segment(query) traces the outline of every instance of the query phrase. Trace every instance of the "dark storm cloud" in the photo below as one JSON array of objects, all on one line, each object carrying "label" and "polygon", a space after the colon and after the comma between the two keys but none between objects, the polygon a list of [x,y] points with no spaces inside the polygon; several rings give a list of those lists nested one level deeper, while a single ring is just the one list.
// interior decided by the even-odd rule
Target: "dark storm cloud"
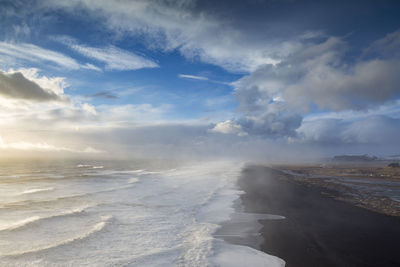
[{"label": "dark storm cloud", "polygon": [[370,54],[375,54],[376,56],[387,57],[400,57],[400,29],[392,33],[386,35],[385,37],[374,42],[364,51],[364,55],[368,56]]},{"label": "dark storm cloud", "polygon": [[34,82],[27,79],[22,73],[18,72],[10,74],[0,72],[0,95],[9,98],[22,99],[36,101],[64,101],[61,97],[51,91],[44,89]]},{"label": "dark storm cloud", "polygon": [[[331,37],[319,43],[313,44],[303,44],[302,48],[285,58],[275,65],[265,65],[234,83],[235,89],[235,96],[239,104],[238,110],[245,115],[235,122],[247,133],[284,136],[294,136],[295,131],[301,124],[301,116],[310,112],[321,110],[343,111],[348,110],[365,110],[377,107],[396,100],[400,95],[400,59],[398,55],[400,51],[400,46],[397,46],[398,31],[390,34],[374,42],[369,49],[384,53],[385,57],[374,57],[349,63],[346,57],[351,46],[340,38]],[[325,121],[312,131],[316,132],[320,130],[322,135],[335,121]],[[389,52],[391,57],[386,56]],[[315,136],[319,136],[319,132]]]},{"label": "dark storm cloud", "polygon": [[239,108],[244,110],[265,108],[274,96],[281,96],[291,107],[304,112],[311,110],[315,106],[320,109],[337,110],[359,110],[373,107],[394,99],[400,95],[400,58],[394,57],[383,59],[376,58],[349,64],[346,59],[347,44],[339,38],[329,38],[324,42],[306,47],[291,55],[275,66],[269,65],[262,66],[252,73],[235,83],[236,87],[235,93],[240,104]]},{"label": "dark storm cloud", "polygon": [[278,137],[295,136],[296,134],[295,130],[301,125],[302,119],[301,115],[293,114],[283,114],[267,112],[263,114],[256,117],[248,116],[242,117],[236,121],[247,134],[264,136],[269,137]]},{"label": "dark storm cloud", "polygon": [[105,91],[101,91],[91,95],[89,95],[89,97],[98,98],[115,99],[119,98],[118,97],[109,92]]}]

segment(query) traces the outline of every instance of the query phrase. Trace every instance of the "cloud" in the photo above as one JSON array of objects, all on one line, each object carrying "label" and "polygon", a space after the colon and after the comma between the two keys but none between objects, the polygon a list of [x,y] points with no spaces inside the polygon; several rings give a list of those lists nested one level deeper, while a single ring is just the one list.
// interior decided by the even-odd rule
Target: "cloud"
[{"label": "cloud", "polygon": [[161,122],[165,122],[164,116],[172,109],[172,105],[168,104],[164,104],[157,106],[151,105],[153,104],[141,104],[133,105],[135,104],[117,105],[102,105],[96,106],[102,123],[106,125],[114,126],[125,126],[128,124],[135,124],[139,123],[144,125],[155,124]]},{"label": "cloud", "polygon": [[[85,9],[92,17],[103,21],[105,26],[120,36],[140,36],[148,47],[168,51],[177,50],[186,57],[192,59],[199,59],[204,62],[214,64],[234,72],[246,72],[251,71],[264,64],[275,64],[279,62],[276,56],[292,50],[294,43],[287,43],[273,44],[254,39],[256,35],[248,34],[249,30],[242,30],[225,18],[220,18],[208,10],[203,12],[197,9],[198,1],[155,1],[151,0],[125,1],[106,1],[75,0],[67,2],[57,1],[46,1],[43,7],[48,8],[60,8],[67,11],[74,12],[78,9]],[[82,53],[93,54],[85,48],[79,49]]]},{"label": "cloud", "polygon": [[291,114],[289,113],[285,115],[277,113],[267,112],[263,114],[258,116],[245,116],[240,118],[236,120],[245,132],[249,134],[262,136],[270,138],[278,138],[292,136],[296,136],[296,129],[301,125],[302,117],[297,114]]},{"label": "cloud", "polygon": [[92,64],[88,63],[85,63],[87,64],[81,66],[82,69],[94,70],[100,72],[102,72],[102,69]]},{"label": "cloud", "polygon": [[210,128],[210,132],[214,132],[226,134],[236,134],[239,136],[244,136],[248,134],[243,131],[241,126],[230,120],[228,120],[223,122],[217,123],[211,130]]},{"label": "cloud", "polygon": [[127,125],[127,127],[116,127],[108,130],[102,129],[79,135],[86,140],[101,140],[101,149],[108,151],[113,158],[125,158],[128,156],[136,156],[147,157],[155,159],[160,158],[180,159],[181,160],[225,158],[244,159],[248,160],[252,159],[257,161],[270,160],[274,162],[299,159],[307,160],[316,156],[313,149],[307,148],[306,154],[302,143],[288,145],[284,140],[275,140],[246,136],[239,136],[236,134],[218,134],[210,131],[210,124],[166,123],[163,124],[149,125]]},{"label": "cloud", "polygon": [[[66,94],[63,89],[68,86],[64,77],[49,77],[39,74],[39,69],[20,69],[0,73],[0,122],[1,134],[4,139],[0,139],[0,150],[12,151],[18,155],[30,151],[50,152],[61,153],[99,154],[103,151],[120,151],[118,139],[113,143],[109,142],[109,132],[119,129],[131,128],[140,125],[149,125],[159,123],[165,123],[165,117],[173,107],[167,104],[156,106],[149,104],[129,105],[93,105],[89,102],[85,102],[85,98]],[[102,134],[97,138],[93,138],[97,133]]]},{"label": "cloud", "polygon": [[105,91],[100,91],[102,92],[98,92],[91,95],[89,95],[89,97],[100,98],[113,99],[117,99],[118,97],[109,92]]},{"label": "cloud", "polygon": [[78,44],[77,41],[69,37],[55,37],[54,39],[66,45],[70,48],[84,56],[105,63],[105,68],[108,70],[135,70],[143,68],[155,68],[160,66],[155,62],[130,52],[111,45],[102,48],[92,47],[84,45]]},{"label": "cloud", "polygon": [[94,106],[87,103],[83,103],[81,106],[83,110],[92,115],[97,115],[97,112],[95,107]]},{"label": "cloud", "polygon": [[393,146],[398,148],[400,127],[400,119],[392,118],[382,115],[370,115],[353,121],[344,119],[320,119],[309,121],[304,121],[300,128],[297,130],[299,134],[298,142],[303,142],[317,144],[361,144]]},{"label": "cloud", "polygon": [[[280,96],[292,108],[302,112],[306,112],[316,108],[322,110],[326,109],[338,111],[343,110],[359,110],[371,108],[385,103],[400,96],[400,59],[395,57],[388,59],[370,59],[349,64],[345,59],[347,44],[339,38],[331,37],[321,43],[310,45],[304,45],[303,49],[283,60],[275,66],[269,65],[262,66],[249,75],[242,78],[234,84],[241,105],[251,105],[255,108],[266,105],[276,96]],[[245,102],[240,95],[245,95]]]},{"label": "cloud", "polygon": [[[316,43],[304,43],[302,49],[282,59],[280,63],[275,65],[268,64],[261,66],[255,71],[233,83],[235,97],[238,102],[238,111],[243,115],[235,120],[235,124],[240,125],[242,130],[249,134],[263,135],[267,137],[289,137],[293,138],[299,133],[295,130],[300,126],[311,125],[308,123],[302,124],[302,117],[312,112],[329,111],[365,111],[389,104],[400,97],[400,58],[394,56],[390,58],[371,58],[350,63],[346,60],[346,53],[348,49],[348,44],[340,38],[330,37]],[[313,136],[315,141],[322,139],[326,141],[331,139],[319,136],[325,131],[332,131],[327,122],[313,125],[319,130],[314,134],[311,130],[308,135]],[[385,43],[388,47],[392,47],[392,41],[378,41],[382,50]],[[388,39],[392,40],[394,36],[390,35]]]},{"label": "cloud", "polygon": [[84,149],[82,150],[76,149],[72,149],[67,147],[57,146],[52,145],[45,142],[40,143],[36,143],[26,142],[24,141],[8,143],[4,142],[3,138],[0,135],[0,149],[7,150],[14,150],[31,151],[54,152],[60,152],[83,153],[92,153],[94,154],[101,153],[105,152],[88,146]]},{"label": "cloud", "polygon": [[8,58],[9,59],[7,63],[10,64],[16,60],[20,60],[29,62],[40,63],[49,63],[61,67],[74,70],[78,69],[82,67],[76,60],[61,53],[39,47],[35,45],[26,43],[14,43],[0,42],[0,55]]},{"label": "cloud", "polygon": [[398,58],[400,55],[400,29],[392,33],[387,34],[385,37],[374,42],[366,49],[365,48],[364,55],[367,56],[373,54],[386,57],[393,57],[393,55],[397,56]]},{"label": "cloud", "polygon": [[349,123],[341,119],[317,119],[319,120],[308,121],[304,121],[301,126],[297,129],[298,135],[298,139],[294,139],[294,141],[297,141],[309,143],[330,144],[340,144],[344,141],[343,134],[344,129]]},{"label": "cloud", "polygon": [[34,101],[65,101],[68,99],[63,96],[58,94],[54,91],[48,87],[44,88],[34,81],[28,79],[20,72],[5,73],[0,71],[0,95],[8,98],[29,100]]},{"label": "cloud", "polygon": [[[39,69],[20,69],[7,72],[0,72],[0,123],[3,133],[11,129],[18,132],[29,131],[47,130],[54,131],[58,129],[66,128],[70,129],[81,123],[87,123],[98,118],[99,114],[94,106],[88,103],[84,102],[80,98],[65,94],[64,90],[68,85],[63,77],[48,77],[43,75],[39,75]],[[14,143],[20,141],[16,140]]]},{"label": "cloud", "polygon": [[205,81],[210,80],[206,77],[193,75],[181,74],[179,74],[178,77],[181,78],[188,79],[201,80]]},{"label": "cloud", "polygon": [[62,95],[64,94],[64,90],[67,86],[68,88],[68,83],[66,82],[64,77],[48,77],[44,75],[40,75],[40,70],[36,68],[19,68],[21,69],[14,70],[12,69],[8,71],[9,75],[11,73],[19,72],[21,73],[25,76],[24,77],[37,84],[41,87],[53,92],[58,95]]},{"label": "cloud", "polygon": [[[233,83],[234,96],[238,103],[237,114],[223,117],[217,124],[196,126],[166,123],[171,106],[167,105],[155,106],[150,104],[132,105],[105,105],[95,106],[80,99],[69,96],[72,103],[59,103],[55,101],[20,103],[0,99],[0,125],[5,129],[14,129],[15,133],[26,128],[26,137],[45,135],[69,141],[76,138],[78,144],[87,144],[87,140],[107,146],[145,153],[150,148],[168,153],[190,152],[239,154],[270,149],[273,155],[287,139],[294,146],[304,144],[365,144],[369,142],[379,144],[398,144],[395,134],[398,130],[398,118],[386,116],[370,116],[369,112],[394,103],[399,97],[399,35],[398,31],[372,43],[360,57],[348,42],[351,38],[332,37],[320,31],[299,31],[294,22],[307,20],[312,11],[304,12],[300,21],[297,8],[310,8],[296,2],[284,3],[287,8],[283,17],[275,15],[274,5],[283,6],[276,2],[250,1],[244,9],[241,1],[136,0],[94,1],[90,0],[48,1],[38,1],[42,13],[59,15],[58,8],[76,15],[79,21],[82,9],[90,21],[104,28],[107,35],[122,41],[136,39],[153,52],[173,53],[177,51],[188,59],[214,64],[233,72],[245,73],[244,77]],[[73,58],[29,44],[0,43],[1,65],[13,60],[46,63],[67,69],[120,70],[159,66],[155,62],[115,46],[95,47],[66,41],[67,46],[97,64],[79,63]],[[19,71],[24,77],[42,88],[59,95],[64,95],[60,80],[29,76],[27,72]],[[309,113],[330,112],[345,114],[343,118],[316,119],[308,120]],[[180,78],[207,80],[201,76],[180,74]],[[339,22],[331,19],[348,31],[347,21]],[[113,97],[105,93],[100,92],[92,97]],[[323,20],[312,20],[312,27],[326,27],[314,22]],[[46,142],[29,140],[31,144],[42,144],[48,142],[45,138]],[[204,102],[217,106],[220,100]],[[358,113],[357,118],[345,117],[352,113]],[[126,91],[114,94],[121,96],[132,92]],[[258,4],[266,9],[255,11]],[[69,129],[79,129],[74,136]],[[344,32],[335,26],[335,32]],[[87,22],[86,17],[77,23]],[[55,83],[45,87],[45,83]],[[354,20],[361,21],[356,15]]]}]

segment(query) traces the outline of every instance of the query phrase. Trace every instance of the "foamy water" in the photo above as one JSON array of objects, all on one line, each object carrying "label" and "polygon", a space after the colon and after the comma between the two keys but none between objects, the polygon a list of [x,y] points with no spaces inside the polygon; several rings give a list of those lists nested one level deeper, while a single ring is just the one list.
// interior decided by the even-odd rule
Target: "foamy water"
[{"label": "foamy water", "polygon": [[257,266],[283,266],[284,262],[280,259],[248,247],[229,244],[213,235],[221,222],[228,220],[234,211],[233,204],[239,197],[241,193],[235,186],[241,165],[236,163],[225,162],[200,163],[181,165],[164,163],[159,166],[152,162],[105,162],[101,163],[79,162],[32,163],[2,165],[0,171],[0,265],[5,266]]}]

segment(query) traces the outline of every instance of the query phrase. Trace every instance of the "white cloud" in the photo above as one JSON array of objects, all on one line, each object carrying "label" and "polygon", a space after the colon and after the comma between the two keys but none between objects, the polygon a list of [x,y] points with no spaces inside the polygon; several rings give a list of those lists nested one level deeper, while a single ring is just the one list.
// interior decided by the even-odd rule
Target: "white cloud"
[{"label": "white cloud", "polygon": [[102,72],[102,69],[92,64],[88,63],[85,63],[87,64],[80,66],[84,69],[93,70],[97,71]]},{"label": "white cloud", "polygon": [[[72,38],[64,36],[60,37],[55,37],[54,39],[66,45],[70,48],[84,56],[105,63],[105,68],[108,70],[134,70],[144,68],[154,68],[159,67],[157,63],[153,61],[140,56],[133,53],[119,48],[111,45],[102,48],[86,46],[87,45],[78,44],[78,42]],[[85,67],[88,68],[98,70],[95,66],[89,64]]]},{"label": "white cloud", "polygon": [[14,43],[0,42],[0,55],[8,57],[13,62],[7,62],[8,64],[15,63],[14,61],[19,61],[41,63],[50,63],[55,65],[61,67],[68,69],[78,69],[82,66],[74,59],[61,53],[39,47],[35,45],[26,43]]},{"label": "white cloud", "polygon": [[[77,7],[89,11],[95,18],[101,16],[106,21],[105,26],[121,35],[138,35],[145,39],[146,44],[151,48],[160,48],[167,51],[178,49],[186,58],[197,58],[205,62],[217,65],[229,70],[237,72],[249,72],[264,64],[275,64],[279,62],[278,55],[290,53],[298,45],[294,42],[281,42],[277,44],[252,40],[247,32],[238,29],[227,20],[217,18],[205,12],[198,14],[192,10],[196,5],[196,1],[153,1],[149,0],[127,1],[117,1],[101,0],[97,1],[85,0],[74,0],[70,1],[47,1],[45,6],[65,9],[75,13]],[[92,53],[83,48],[82,53]]]},{"label": "white cloud", "polygon": [[[150,104],[106,105],[95,106],[78,97],[65,94],[64,89],[67,85],[64,77],[49,77],[39,74],[39,69],[18,69],[0,75],[13,78],[15,76],[25,83],[16,83],[11,91],[16,92],[29,93],[28,97],[0,97],[0,122],[1,134],[4,139],[0,139],[0,149],[10,151],[32,151],[66,153],[81,153],[92,154],[113,149],[113,146],[107,148],[107,132],[116,129],[128,128],[134,125],[149,125],[165,122],[165,115],[171,110],[172,106],[167,104],[156,106]],[[69,101],[46,101],[38,102],[36,98],[45,99],[48,95],[63,99],[69,99]],[[102,137],[92,137],[98,133],[102,133]],[[31,90],[35,87],[39,92]],[[29,89],[26,84],[30,85]]]},{"label": "white cloud", "polygon": [[210,131],[211,132],[221,133],[226,134],[236,134],[239,136],[246,136],[247,134],[248,133],[244,132],[241,126],[230,120],[226,120],[228,121],[221,122],[216,124]]},{"label": "white cloud", "polygon": [[83,103],[82,105],[82,109],[87,112],[93,115],[97,115],[97,112],[94,106],[87,103]]},{"label": "white cloud", "polygon": [[178,77],[181,78],[188,79],[201,80],[205,80],[203,81],[210,80],[206,77],[202,76],[191,75],[183,74],[179,74]]},{"label": "white cloud", "polygon": [[158,64],[150,60],[127,51],[118,48],[114,46],[109,46],[105,48],[97,48],[78,45],[75,45],[70,47],[87,57],[92,58],[105,63],[108,70],[134,70],[144,68],[153,68],[158,67]]}]

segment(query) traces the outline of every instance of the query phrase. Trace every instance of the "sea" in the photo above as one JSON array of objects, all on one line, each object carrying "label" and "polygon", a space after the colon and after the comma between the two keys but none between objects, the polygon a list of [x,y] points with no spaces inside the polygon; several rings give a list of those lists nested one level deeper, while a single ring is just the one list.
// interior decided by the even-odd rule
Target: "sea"
[{"label": "sea", "polygon": [[0,162],[0,266],[283,266],[284,262],[280,259],[247,246],[229,244],[214,234],[223,223],[230,220],[235,213],[235,208],[242,192],[236,185],[243,164],[239,162],[225,161],[195,161],[181,162],[161,160],[125,160],[121,161],[79,160],[12,160]]}]

